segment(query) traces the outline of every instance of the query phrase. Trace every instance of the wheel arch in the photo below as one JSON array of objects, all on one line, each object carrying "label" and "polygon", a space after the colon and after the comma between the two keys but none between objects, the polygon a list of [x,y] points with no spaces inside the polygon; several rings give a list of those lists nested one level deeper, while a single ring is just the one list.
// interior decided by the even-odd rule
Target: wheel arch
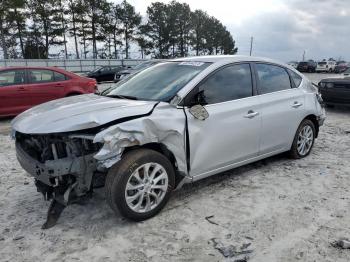
[{"label": "wheel arch", "polygon": [[177,187],[178,184],[185,178],[185,174],[183,174],[179,171],[178,166],[175,155],[174,154],[165,144],[157,142],[152,142],[141,145],[134,146],[128,147],[126,147],[123,152],[122,155],[133,150],[145,148],[148,149],[153,150],[163,155],[169,160],[173,167],[175,172],[175,186]]},{"label": "wheel arch", "polygon": [[306,116],[303,120],[303,122],[306,118],[307,119],[313,122],[314,125],[316,130],[315,138],[319,137],[318,136],[319,130],[319,123],[316,115],[312,114],[310,114]]}]

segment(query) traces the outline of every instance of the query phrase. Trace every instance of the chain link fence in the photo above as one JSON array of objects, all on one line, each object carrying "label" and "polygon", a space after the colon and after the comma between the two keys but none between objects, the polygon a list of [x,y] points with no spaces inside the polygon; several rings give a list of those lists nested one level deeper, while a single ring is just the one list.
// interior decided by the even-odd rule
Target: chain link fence
[{"label": "chain link fence", "polygon": [[146,60],[139,59],[130,59],[126,60],[118,59],[0,59],[0,67],[22,66],[43,67],[53,66],[61,68],[68,71],[75,72],[87,72],[95,69],[100,66],[116,66],[120,65],[127,66],[134,66]]}]

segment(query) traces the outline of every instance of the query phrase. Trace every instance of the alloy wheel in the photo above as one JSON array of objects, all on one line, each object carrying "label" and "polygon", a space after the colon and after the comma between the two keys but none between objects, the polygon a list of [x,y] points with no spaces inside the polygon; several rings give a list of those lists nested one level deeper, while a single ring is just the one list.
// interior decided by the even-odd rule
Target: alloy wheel
[{"label": "alloy wheel", "polygon": [[169,180],[168,175],[164,167],[157,163],[146,163],[137,168],[131,175],[126,185],[125,190],[125,196],[126,202],[129,208],[138,213],[143,213],[148,212],[152,210],[158,206],[161,202],[166,194],[168,187]]},{"label": "alloy wheel", "polygon": [[297,143],[297,150],[300,155],[303,156],[307,155],[311,149],[313,143],[314,137],[313,130],[311,126],[307,125],[303,127],[299,133]]}]

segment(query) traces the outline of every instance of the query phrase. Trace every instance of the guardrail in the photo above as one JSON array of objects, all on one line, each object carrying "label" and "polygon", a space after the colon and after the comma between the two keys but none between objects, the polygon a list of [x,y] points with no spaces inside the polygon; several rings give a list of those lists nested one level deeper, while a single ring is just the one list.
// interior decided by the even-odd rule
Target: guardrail
[{"label": "guardrail", "polygon": [[0,67],[21,66],[45,67],[50,66],[54,66],[73,72],[85,72],[93,70],[100,66],[118,66],[116,65],[132,66],[136,65],[146,60],[136,59],[130,59],[126,60],[118,59],[0,59]]}]

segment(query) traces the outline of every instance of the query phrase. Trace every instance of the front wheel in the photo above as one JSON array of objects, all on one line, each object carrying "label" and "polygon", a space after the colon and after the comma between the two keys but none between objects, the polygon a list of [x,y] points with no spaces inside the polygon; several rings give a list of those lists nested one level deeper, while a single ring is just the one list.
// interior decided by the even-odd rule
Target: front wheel
[{"label": "front wheel", "polygon": [[305,118],[299,126],[295,135],[292,146],[290,152],[291,157],[295,159],[297,159],[305,157],[310,153],[314,143],[316,131],[314,123],[310,120]]},{"label": "front wheel", "polygon": [[106,197],[109,204],[116,213],[120,212],[125,217],[131,220],[140,221],[147,219],[156,215],[165,205],[169,199],[172,190],[175,184],[175,175],[173,166],[165,156],[155,151],[147,149],[138,149],[126,153],[122,160],[110,169],[107,175],[106,184]]}]

